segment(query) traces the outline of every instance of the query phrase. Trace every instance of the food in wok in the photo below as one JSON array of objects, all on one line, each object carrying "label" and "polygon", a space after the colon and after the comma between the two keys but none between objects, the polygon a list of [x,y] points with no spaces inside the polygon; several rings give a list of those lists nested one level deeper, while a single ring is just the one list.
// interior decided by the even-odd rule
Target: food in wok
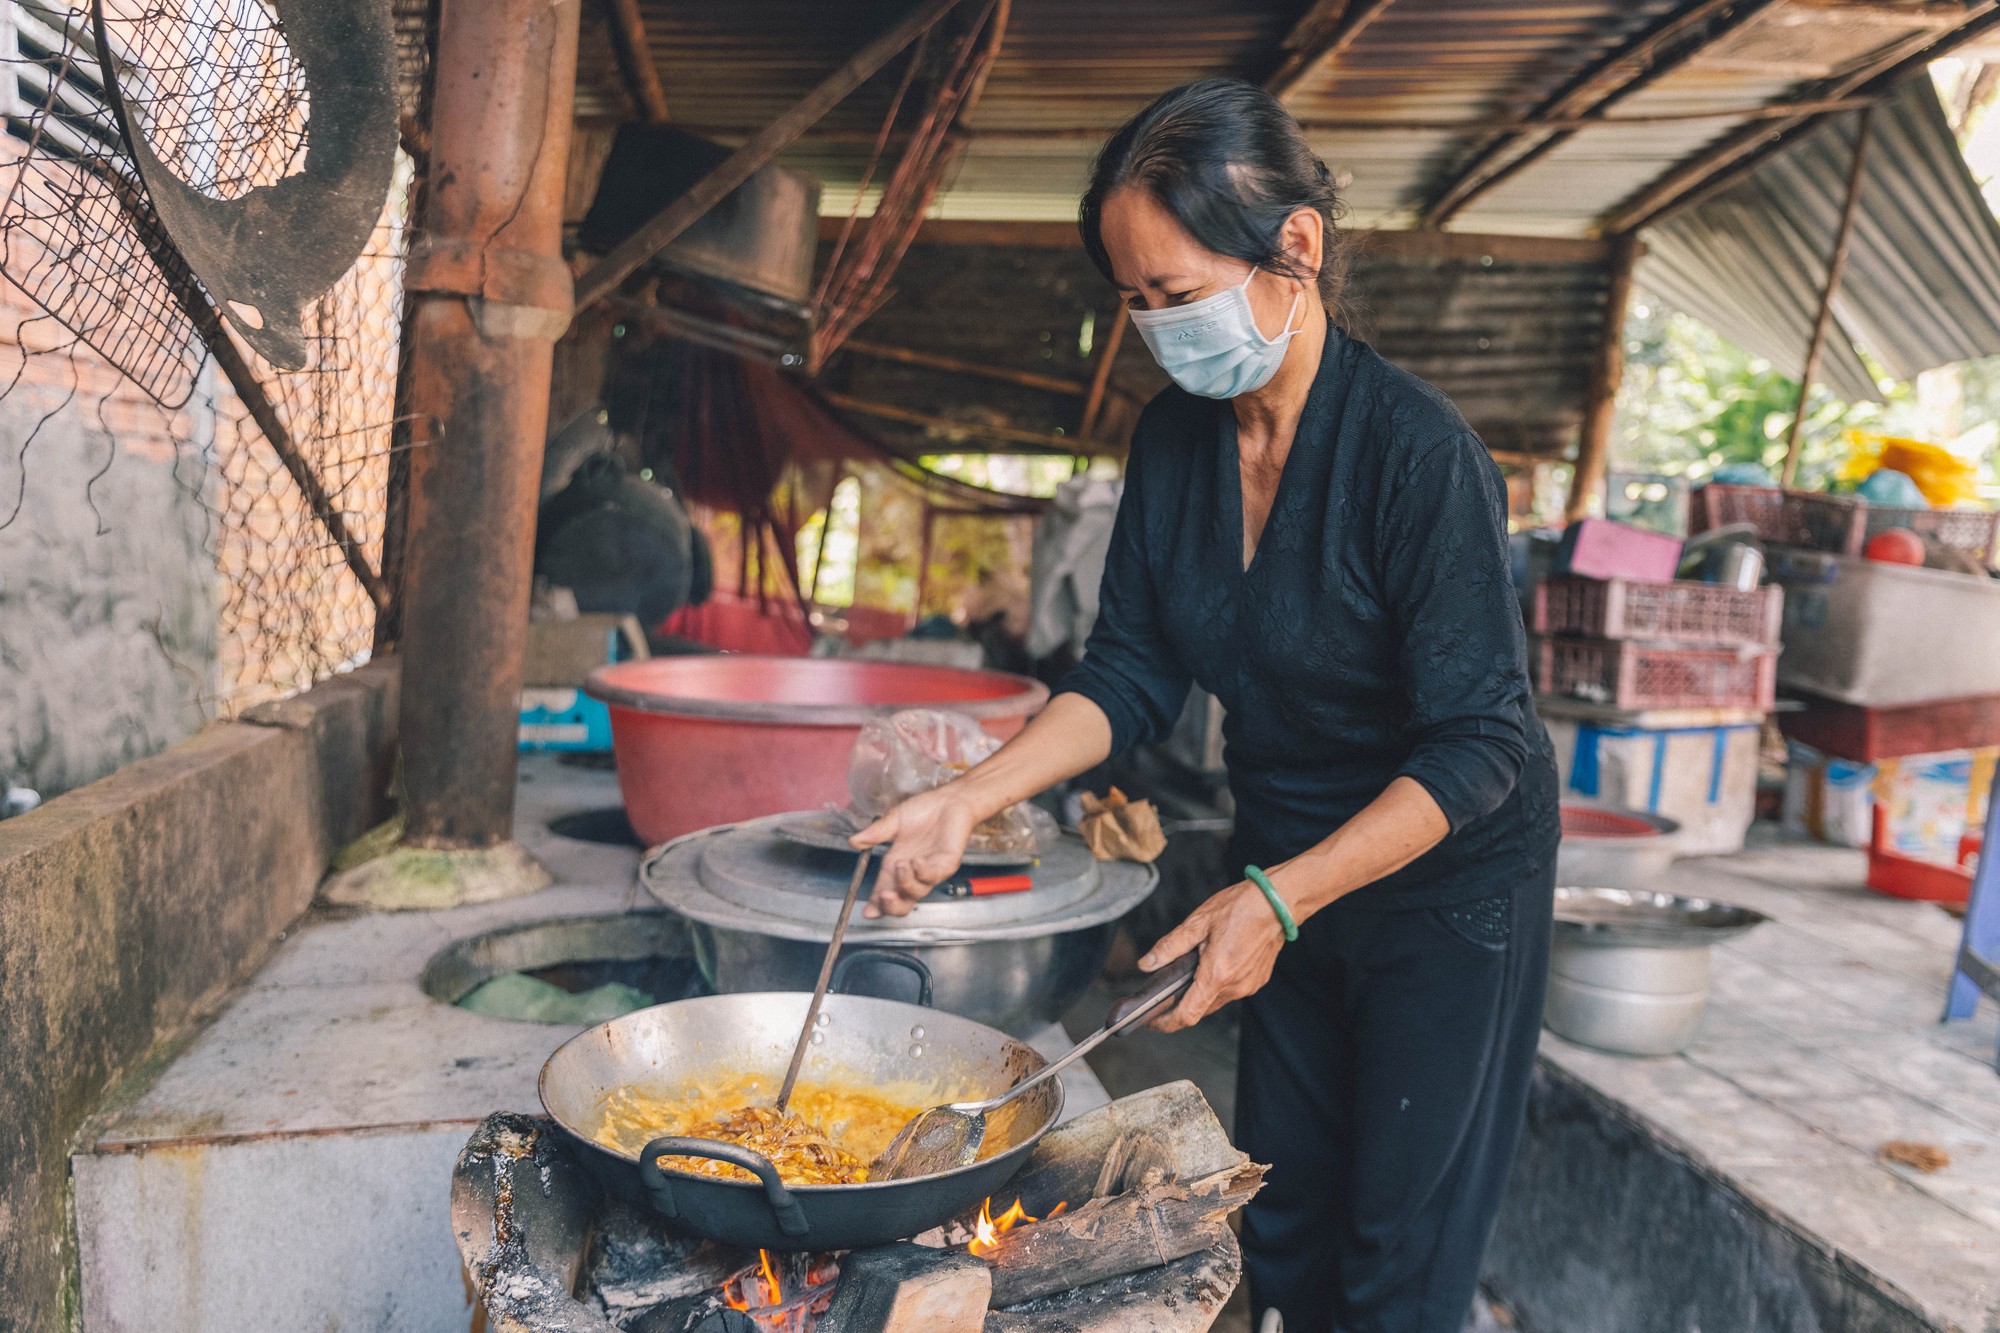
[{"label": "food in wok", "polygon": [[[674,1097],[634,1086],[619,1087],[606,1097],[593,1139],[615,1151],[636,1154],[651,1140],[665,1136],[704,1138],[743,1146],[770,1158],[786,1185],[865,1184],[869,1165],[907,1121],[923,1107],[884,1099],[877,1091],[836,1085],[799,1085],[785,1115],[769,1105],[772,1094],[762,1078],[748,1077]],[[755,1177],[740,1167],[709,1159],[673,1156],[660,1159],[669,1168],[727,1179],[751,1180]]]}]

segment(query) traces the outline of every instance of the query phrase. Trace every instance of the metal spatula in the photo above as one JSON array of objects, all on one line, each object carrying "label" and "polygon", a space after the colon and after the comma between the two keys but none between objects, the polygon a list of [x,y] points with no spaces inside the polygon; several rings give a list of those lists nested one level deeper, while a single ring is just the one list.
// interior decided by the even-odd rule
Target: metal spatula
[{"label": "metal spatula", "polygon": [[876,849],[870,848],[860,853],[827,947],[806,1016],[774,1105],[780,1115],[786,1112],[806,1055],[848,927],[861,885]]},{"label": "metal spatula", "polygon": [[1184,955],[1149,976],[1146,988],[1116,1003],[1107,1015],[1104,1026],[1072,1048],[1068,1053],[998,1096],[987,1100],[950,1103],[925,1110],[905,1125],[870,1167],[869,1182],[916,1178],[945,1171],[973,1163],[983,1143],[989,1114],[1049,1080],[1112,1036],[1119,1035],[1160,1011],[1165,1004],[1179,996],[1193,980],[1199,959],[1199,950]]}]

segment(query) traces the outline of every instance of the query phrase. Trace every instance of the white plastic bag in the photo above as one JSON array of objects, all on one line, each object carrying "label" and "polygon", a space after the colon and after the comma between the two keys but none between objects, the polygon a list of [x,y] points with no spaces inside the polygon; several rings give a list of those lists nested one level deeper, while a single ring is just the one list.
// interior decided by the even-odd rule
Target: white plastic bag
[{"label": "white plastic bag", "polygon": [[[1001,742],[984,731],[974,719],[960,713],[934,709],[911,709],[864,724],[851,754],[848,776],[853,815],[862,823],[871,822],[905,799],[958,778],[1000,748]],[[1023,801],[977,826],[968,845],[968,851],[1036,856],[1059,832],[1052,815]]]}]

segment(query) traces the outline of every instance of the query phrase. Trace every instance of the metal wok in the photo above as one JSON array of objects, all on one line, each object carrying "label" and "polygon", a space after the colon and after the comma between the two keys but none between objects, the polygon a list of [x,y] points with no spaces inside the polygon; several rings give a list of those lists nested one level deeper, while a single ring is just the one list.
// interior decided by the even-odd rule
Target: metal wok
[{"label": "metal wok", "polygon": [[[916,1179],[847,1185],[784,1185],[770,1160],[748,1149],[709,1140],[671,1137],[653,1140],[637,1155],[615,1151],[592,1138],[606,1096],[631,1085],[672,1100],[706,1084],[762,1073],[776,1092],[811,997],[793,991],[706,996],[641,1010],[589,1029],[561,1046],[545,1063],[538,1082],[542,1103],[555,1122],[574,1139],[593,1174],[616,1196],[675,1220],[684,1230],[713,1239],[776,1250],[846,1250],[911,1237],[942,1223],[1000,1190],[1059,1116],[1064,1096],[1056,1079],[995,1115],[984,1156],[969,1166]],[[996,1095],[1048,1063],[1031,1047],[988,1026],[919,1004],[829,993],[801,1078],[805,1084],[853,1085],[918,1108],[953,1100]],[[742,1166],[758,1176],[756,1184],[659,1167],[661,1155],[709,1157]],[[910,966],[905,955],[877,959]],[[835,973],[837,990],[851,958]]]}]

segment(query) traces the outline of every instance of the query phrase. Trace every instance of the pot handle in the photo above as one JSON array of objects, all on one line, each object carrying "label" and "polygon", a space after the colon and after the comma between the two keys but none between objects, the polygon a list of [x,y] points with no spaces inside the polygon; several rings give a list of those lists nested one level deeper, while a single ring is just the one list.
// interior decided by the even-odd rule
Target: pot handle
[{"label": "pot handle", "polygon": [[667,1155],[706,1158],[725,1162],[751,1171],[760,1180],[780,1230],[787,1236],[804,1236],[811,1226],[800,1204],[783,1183],[774,1164],[767,1157],[747,1148],[710,1139],[682,1137],[662,1137],[649,1142],[639,1156],[639,1171],[657,1209],[668,1218],[681,1217],[671,1180],[656,1159]]},{"label": "pot handle", "polygon": [[933,973],[922,960],[905,951],[882,948],[858,948],[844,954],[836,964],[829,987],[836,993],[846,993],[844,982],[852,966],[861,963],[883,963],[902,967],[916,974],[919,981],[919,1004],[925,1007],[933,1007]]}]

